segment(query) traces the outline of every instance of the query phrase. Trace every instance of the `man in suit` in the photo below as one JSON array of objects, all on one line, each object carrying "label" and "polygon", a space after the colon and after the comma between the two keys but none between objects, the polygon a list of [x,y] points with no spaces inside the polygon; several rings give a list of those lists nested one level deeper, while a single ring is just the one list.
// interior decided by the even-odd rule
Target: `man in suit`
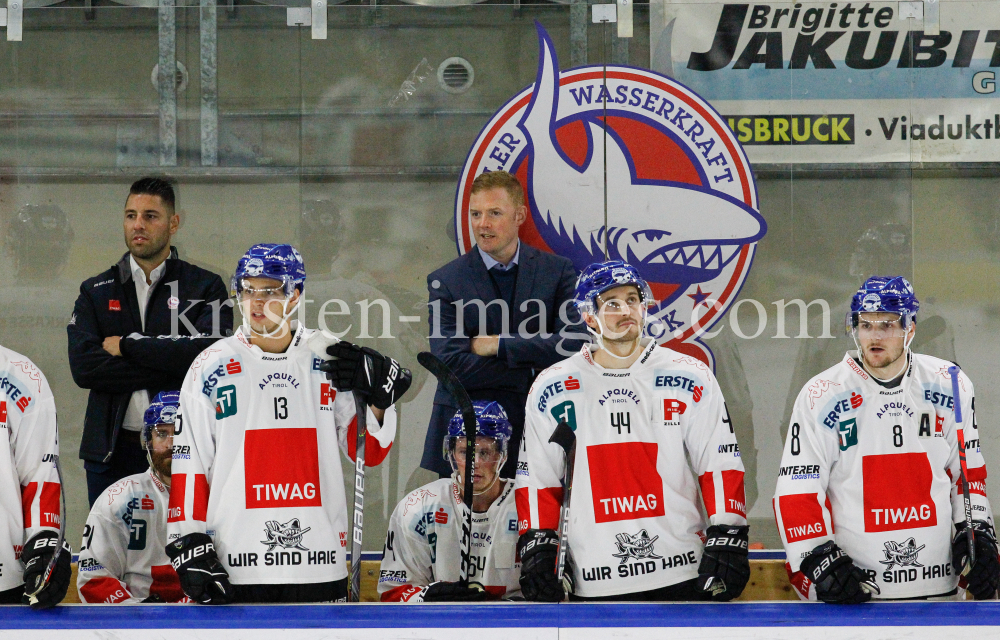
[{"label": "man in suit", "polygon": [[231,335],[233,312],[227,289],[219,276],[179,259],[171,241],[179,226],[173,186],[160,178],[146,177],[133,183],[125,204],[124,235],[128,251],[113,267],[83,282],[67,329],[70,370],[77,386],[90,390],[80,450],[87,476],[88,495],[91,506],[107,487],[128,475],[144,472],[149,466],[140,439],[144,412],[157,392],[179,388],[192,361],[219,338]]},{"label": "man in suit", "polygon": [[[577,276],[570,260],[535,249],[519,241],[518,232],[527,215],[522,186],[510,173],[499,171],[480,174],[472,183],[469,212],[470,225],[478,247],[428,275],[430,340],[431,350],[453,370],[474,400],[496,400],[503,406],[514,426],[509,458],[500,475],[505,478],[514,478],[523,428],[526,396],[538,372],[578,351],[588,337],[584,331],[571,332],[580,319],[571,302]],[[421,466],[446,478],[453,472],[443,460],[440,447],[449,421],[458,408],[454,400],[439,385],[426,438]]]}]

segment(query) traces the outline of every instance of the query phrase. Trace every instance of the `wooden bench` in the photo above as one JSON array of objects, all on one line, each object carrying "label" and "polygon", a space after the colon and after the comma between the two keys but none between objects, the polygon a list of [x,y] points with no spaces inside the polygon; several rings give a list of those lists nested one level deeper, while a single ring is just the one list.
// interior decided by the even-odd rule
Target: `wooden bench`
[{"label": "wooden bench", "polygon": [[[783,560],[751,560],[751,579],[738,601],[765,601],[794,600],[798,599],[788,581]],[[377,581],[379,571],[379,561],[363,561],[361,579],[361,601],[366,602],[378,602]],[[77,563],[72,563],[72,571],[71,584],[63,603],[81,603],[76,586],[77,574]]]}]

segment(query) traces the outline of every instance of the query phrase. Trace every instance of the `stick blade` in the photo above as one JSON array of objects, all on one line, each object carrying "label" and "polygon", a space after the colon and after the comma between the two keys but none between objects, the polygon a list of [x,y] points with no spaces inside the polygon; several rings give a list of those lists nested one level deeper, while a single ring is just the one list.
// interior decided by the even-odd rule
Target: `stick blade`
[{"label": "stick blade", "polygon": [[565,420],[560,422],[550,437],[549,442],[559,445],[568,454],[570,450],[575,443],[576,438],[575,433]]}]

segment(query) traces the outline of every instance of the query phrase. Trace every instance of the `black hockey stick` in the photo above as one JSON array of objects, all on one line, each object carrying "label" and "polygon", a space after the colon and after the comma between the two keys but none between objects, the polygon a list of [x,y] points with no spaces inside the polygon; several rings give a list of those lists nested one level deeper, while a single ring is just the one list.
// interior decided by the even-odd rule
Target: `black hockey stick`
[{"label": "black hockey stick", "polygon": [[949,375],[951,376],[959,456],[961,479],[963,493],[966,525],[965,532],[967,538],[968,548],[967,561],[960,575],[967,575],[975,563],[975,546],[972,516],[972,510],[969,486],[964,437],[964,430],[958,426],[963,420],[959,390],[959,367],[955,365],[948,368]]},{"label": "black hockey stick", "polygon": [[57,562],[60,556],[64,551],[63,547],[65,542],[66,522],[65,486],[59,462],[59,457],[57,454],[53,459],[59,481],[60,489],[60,519],[59,532],[57,540],[56,549],[43,574],[43,578],[39,585],[32,593],[28,594],[29,604],[35,604],[38,602],[37,597],[48,585]]},{"label": "black hockey stick", "polygon": [[365,449],[367,430],[367,400],[362,393],[354,391],[356,419],[355,485],[351,553],[351,569],[349,602],[360,602],[361,561],[363,532],[364,508],[365,456]]},{"label": "black hockey stick", "polygon": [[419,363],[430,372],[457,403],[462,414],[467,443],[464,476],[463,500],[467,510],[467,516],[462,526],[462,543],[460,577],[459,582],[465,586],[469,583],[471,559],[472,517],[473,494],[474,488],[473,477],[477,427],[475,412],[472,402],[466,390],[457,377],[444,362],[429,352],[420,352],[417,357]]},{"label": "black hockey stick", "polygon": [[548,441],[558,445],[563,449],[566,455],[566,461],[562,515],[559,531],[559,547],[556,571],[557,580],[563,585],[564,591],[568,594],[570,590],[569,580],[565,579],[565,573],[568,543],[569,511],[575,462],[576,446],[576,435],[566,421],[560,421]]}]

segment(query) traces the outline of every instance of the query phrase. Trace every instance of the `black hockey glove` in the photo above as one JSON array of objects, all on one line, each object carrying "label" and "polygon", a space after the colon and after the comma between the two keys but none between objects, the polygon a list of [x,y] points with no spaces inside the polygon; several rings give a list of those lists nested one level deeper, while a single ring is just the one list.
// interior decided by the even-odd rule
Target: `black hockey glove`
[{"label": "black hockey glove", "polygon": [[563,585],[558,581],[555,573],[557,560],[559,539],[557,533],[550,529],[530,529],[518,538],[517,555],[521,560],[521,571],[519,579],[522,594],[527,601],[561,602],[565,595]]},{"label": "black hockey glove", "polygon": [[488,600],[489,596],[481,584],[474,582],[464,585],[459,582],[448,582],[440,581],[429,584],[423,596],[423,602],[475,602]]},{"label": "black hockey glove", "polygon": [[365,395],[373,406],[385,411],[402,396],[410,386],[412,380],[411,371],[400,366],[395,360],[367,347],[363,348],[346,341],[342,341],[327,347],[327,354],[335,359],[325,361],[319,365],[320,370],[325,371],[335,387],[338,391],[356,391]]},{"label": "black hockey glove", "polygon": [[158,594],[150,594],[147,598],[141,601],[141,603],[160,604],[164,604],[165,600]]},{"label": "black hockey glove", "polygon": [[64,540],[62,550],[53,569],[47,585],[31,601],[28,596],[37,590],[45,578],[44,573],[56,550],[58,535],[51,531],[42,531],[37,534],[24,545],[21,557],[24,567],[23,577],[24,589],[23,604],[30,604],[33,609],[44,609],[53,607],[61,602],[67,593],[71,577],[71,562],[72,550],[68,542]]},{"label": "black hockey glove", "polygon": [[166,545],[166,551],[177,574],[183,591],[193,600],[202,604],[227,604],[233,601],[234,593],[227,574],[217,556],[214,545],[209,536],[203,533],[192,533]]},{"label": "black hockey glove", "polygon": [[745,587],[750,577],[750,569],[748,559],[748,526],[715,525],[708,528],[706,534],[707,538],[698,572],[698,587],[703,591],[711,594],[712,599],[718,601],[729,601],[739,596]]},{"label": "black hockey glove", "polygon": [[[1000,582],[1000,560],[993,528],[988,523],[981,521],[973,521],[975,552],[975,563],[964,578],[967,590],[972,593],[976,600],[994,599]],[[968,550],[968,541],[965,532],[966,522],[955,524],[957,532],[952,544],[952,563],[956,573],[961,574],[967,560]]]},{"label": "black hockey glove", "polygon": [[866,602],[871,599],[873,593],[880,593],[878,586],[859,568],[855,565],[849,555],[841,549],[831,540],[812,549],[809,556],[802,560],[800,569],[805,576],[815,584],[818,599],[824,602],[838,604],[856,604]]}]

